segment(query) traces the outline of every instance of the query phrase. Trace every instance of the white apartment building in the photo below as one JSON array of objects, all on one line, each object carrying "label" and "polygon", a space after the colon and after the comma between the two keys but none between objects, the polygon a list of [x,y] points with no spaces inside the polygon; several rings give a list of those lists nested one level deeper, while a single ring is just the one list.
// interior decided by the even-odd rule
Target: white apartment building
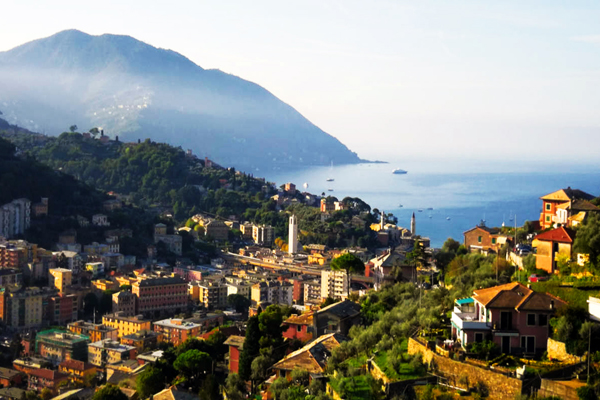
[{"label": "white apartment building", "polygon": [[323,270],[321,273],[321,297],[324,298],[330,297],[336,299],[346,298],[348,291],[348,284],[347,273],[344,271],[333,271]]}]

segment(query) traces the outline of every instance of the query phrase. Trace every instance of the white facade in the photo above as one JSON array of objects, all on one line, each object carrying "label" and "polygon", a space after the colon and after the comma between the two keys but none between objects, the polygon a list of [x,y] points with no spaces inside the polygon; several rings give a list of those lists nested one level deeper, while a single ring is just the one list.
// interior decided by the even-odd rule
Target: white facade
[{"label": "white facade", "polygon": [[589,309],[590,319],[594,321],[600,321],[600,298],[591,297],[587,300]]},{"label": "white facade", "polygon": [[288,254],[296,254],[298,251],[298,224],[296,216],[292,215],[289,219],[289,235]]},{"label": "white facade", "polygon": [[30,225],[31,202],[28,200],[23,198],[14,200],[10,203],[0,206],[0,236],[9,239],[20,234],[24,234]]},{"label": "white facade", "polygon": [[347,296],[348,290],[348,284],[347,273],[344,271],[331,271],[323,270],[321,273],[321,297],[326,298],[330,297],[335,299],[339,299]]}]

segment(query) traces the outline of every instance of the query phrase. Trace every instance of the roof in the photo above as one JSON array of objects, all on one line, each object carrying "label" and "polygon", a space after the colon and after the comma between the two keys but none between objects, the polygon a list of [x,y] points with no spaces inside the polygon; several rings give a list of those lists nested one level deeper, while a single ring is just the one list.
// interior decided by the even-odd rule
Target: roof
[{"label": "roof", "polygon": [[236,347],[240,350],[242,350],[245,339],[245,337],[236,335],[232,335],[224,342],[224,346],[225,345]]},{"label": "roof", "polygon": [[502,231],[501,230],[500,228],[493,227],[495,228],[491,228],[484,226],[477,225],[477,226],[466,231],[462,234],[465,234],[472,231],[477,229],[482,230],[488,233],[493,235],[498,234]]},{"label": "roof", "polygon": [[181,391],[174,389],[173,387],[165,389],[151,397],[155,400],[198,400],[198,396],[194,394]]},{"label": "roof", "polygon": [[575,199],[574,201],[573,199],[571,206],[571,210],[576,211],[600,211],[600,208],[591,203],[590,201],[581,199]]},{"label": "roof", "polygon": [[201,325],[193,322],[188,321],[181,319],[172,318],[154,322],[153,324],[156,325],[171,328],[177,329],[188,330],[201,327]]},{"label": "roof", "polygon": [[316,313],[319,314],[326,312],[333,314],[341,318],[350,317],[360,314],[361,307],[360,305],[349,300],[344,300],[330,305],[317,311]]},{"label": "roof", "polygon": [[536,236],[536,240],[548,241],[564,243],[573,243],[575,236],[575,231],[568,228],[561,227],[542,233]]},{"label": "roof", "polygon": [[187,282],[179,277],[162,277],[160,278],[148,278],[134,283],[134,285],[145,286],[160,286],[174,284],[183,284],[187,285]]},{"label": "roof", "polygon": [[533,310],[538,311],[552,310],[553,309],[567,304],[564,301],[557,297],[547,294],[535,292],[517,281],[510,283],[489,288],[477,290],[473,292],[474,294],[473,298],[483,305],[487,308],[510,308],[519,311]]},{"label": "roof", "polygon": [[71,359],[69,360],[65,360],[59,364],[59,366],[70,369],[79,370],[77,371],[82,371],[90,369],[95,368],[95,366],[89,363],[88,363],[81,361]]},{"label": "roof", "polygon": [[20,372],[16,370],[2,367],[0,367],[0,377],[10,379],[19,374],[20,374]]},{"label": "roof", "polygon": [[331,355],[332,350],[340,345],[342,342],[348,340],[344,336],[338,333],[331,333],[320,337],[301,348],[291,353],[272,366],[273,369],[292,370],[296,368],[301,368],[306,370],[312,374],[319,374],[325,372],[326,362]]},{"label": "roof", "polygon": [[10,387],[8,388],[0,388],[0,398],[20,399],[23,398],[26,392],[25,390],[16,388],[14,387]]},{"label": "roof", "polygon": [[39,369],[35,369],[28,372],[28,375],[32,375],[41,378],[46,379],[55,380],[68,377],[68,375],[61,373],[57,371],[56,371],[43,368]]},{"label": "roof", "polygon": [[287,319],[284,322],[284,324],[303,325],[312,325],[313,321],[313,314],[311,311],[310,313],[306,313],[299,315],[292,315]]},{"label": "roof", "polygon": [[576,199],[588,200],[592,200],[596,197],[578,189],[571,189],[569,186],[568,188],[559,190],[541,197],[539,199],[550,201],[570,201]]}]

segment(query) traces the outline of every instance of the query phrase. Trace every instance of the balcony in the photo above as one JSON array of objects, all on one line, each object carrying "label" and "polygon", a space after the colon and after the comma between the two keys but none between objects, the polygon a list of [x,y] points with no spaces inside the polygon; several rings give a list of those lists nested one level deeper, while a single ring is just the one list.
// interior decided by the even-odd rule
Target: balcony
[{"label": "balcony", "polygon": [[475,313],[462,313],[452,312],[452,323],[457,326],[461,330],[469,329],[488,330],[491,328],[490,324],[485,322],[475,320]]}]

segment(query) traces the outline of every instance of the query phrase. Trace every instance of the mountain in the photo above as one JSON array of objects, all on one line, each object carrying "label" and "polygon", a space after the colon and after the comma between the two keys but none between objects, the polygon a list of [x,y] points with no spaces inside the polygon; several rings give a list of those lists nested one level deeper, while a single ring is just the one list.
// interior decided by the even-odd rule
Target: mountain
[{"label": "mountain", "polygon": [[170,50],[159,49],[128,36],[110,35],[92,36],[76,30],[68,30],[43,39],[35,40],[0,54],[0,110],[9,122],[42,133],[57,135],[74,123],[82,129],[101,127],[107,135],[129,141],[148,138],[192,150],[198,157],[206,156],[224,165],[231,165],[241,169],[293,167],[308,165],[328,165],[333,161],[336,165],[361,162],[360,158],[338,140],[317,127],[292,108],[258,85],[218,70],[203,69],[182,55]]}]

